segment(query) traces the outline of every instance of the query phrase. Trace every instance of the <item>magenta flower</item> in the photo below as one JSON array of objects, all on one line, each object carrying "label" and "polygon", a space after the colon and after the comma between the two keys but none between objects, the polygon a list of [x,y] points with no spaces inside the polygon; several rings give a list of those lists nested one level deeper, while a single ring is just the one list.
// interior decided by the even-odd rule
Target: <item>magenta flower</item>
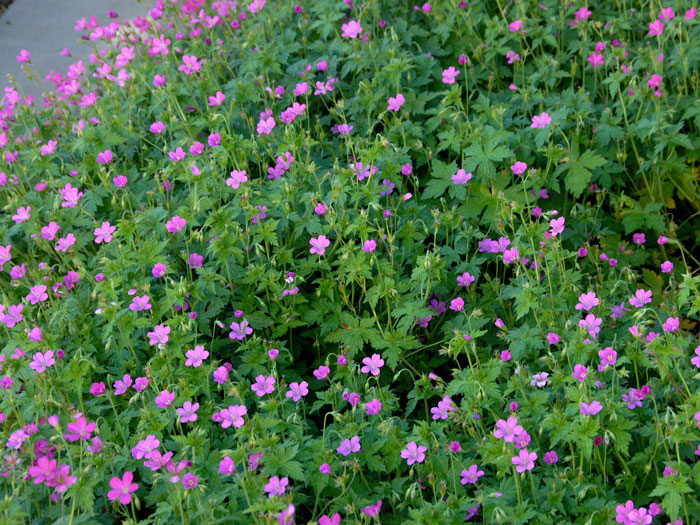
[{"label": "magenta flower", "polygon": [[455,69],[454,66],[451,66],[447,69],[443,70],[442,74],[443,78],[443,83],[448,84],[454,84],[456,78],[460,73],[460,71]]},{"label": "magenta flower", "polygon": [[330,245],[330,241],[328,239],[325,235],[321,235],[317,238],[311,238],[309,242],[312,247],[310,250],[310,253],[315,254],[322,255],[325,253],[325,249]]},{"label": "magenta flower", "polygon": [[523,162],[519,161],[514,163],[511,167],[511,171],[516,175],[522,175],[527,169],[527,164]]},{"label": "magenta flower", "polygon": [[601,360],[601,365],[605,366],[609,365],[611,366],[616,363],[617,353],[612,347],[607,347],[603,350],[599,351],[599,356]]},{"label": "magenta flower", "polygon": [[111,151],[110,150],[106,150],[97,154],[97,162],[101,164],[110,164],[113,159],[113,155]]},{"label": "magenta flower", "polygon": [[232,458],[226,455],[219,463],[219,473],[222,475],[230,475],[235,474],[236,470],[234,462]]},{"label": "magenta flower", "polygon": [[663,33],[664,25],[660,20],[655,20],[655,21],[649,24],[649,31],[648,35],[651,36],[659,36]]},{"label": "magenta flower", "polygon": [[248,335],[252,334],[253,330],[245,319],[244,319],[239,323],[233,321],[230,325],[231,332],[229,334],[229,339],[242,340]]},{"label": "magenta flower", "polygon": [[508,249],[503,252],[503,259],[505,264],[509,264],[515,262],[517,262],[520,257],[519,250],[513,247]]},{"label": "magenta flower", "polygon": [[155,327],[153,332],[148,332],[147,335],[150,345],[160,344],[164,344],[168,342],[168,335],[171,331],[171,327],[164,325],[160,324]]},{"label": "magenta flower", "polygon": [[468,287],[469,286],[473,283],[475,279],[472,275],[467,272],[466,272],[461,275],[457,277],[457,282],[458,286]]},{"label": "magenta flower", "polygon": [[694,351],[696,355],[696,356],[691,359],[691,363],[698,368],[700,368],[700,346],[697,346]]},{"label": "magenta flower", "polygon": [[550,222],[550,233],[553,237],[559,234],[563,233],[565,226],[565,220],[564,216],[559,218],[553,219]]},{"label": "magenta flower", "polygon": [[378,399],[373,399],[366,403],[365,405],[366,415],[377,415],[381,412],[382,404]]},{"label": "magenta flower", "polygon": [[152,306],[149,301],[150,301],[150,297],[147,295],[142,296],[134,296],[130,305],[129,309],[133,311],[141,311],[148,310],[152,308]]},{"label": "magenta flower", "polygon": [[103,242],[108,243],[112,240],[112,234],[115,232],[116,228],[115,226],[111,226],[109,222],[103,222],[102,225],[94,230],[95,239],[95,243],[99,244]]},{"label": "magenta flower", "polygon": [[514,33],[512,32],[517,32],[521,31],[521,30],[523,23],[521,20],[517,20],[509,24],[509,32]]},{"label": "magenta flower", "polygon": [[55,362],[53,351],[49,350],[46,353],[38,352],[33,355],[33,359],[29,366],[38,373],[42,373],[49,367],[53,366]]},{"label": "magenta flower", "polygon": [[138,442],[136,446],[133,447],[131,453],[133,458],[137,459],[150,458],[153,451],[154,451],[159,447],[160,443],[156,436],[151,434],[152,435],[147,435],[146,439]]},{"label": "magenta flower", "polygon": [[276,123],[273,117],[266,118],[262,118],[259,122],[257,126],[257,131],[258,135],[263,135],[263,134],[267,135],[271,133],[271,131],[276,127]]},{"label": "magenta flower", "polygon": [[363,508],[360,509],[362,513],[368,516],[369,517],[377,517],[380,511],[382,504],[382,500],[378,500],[376,504]]},{"label": "magenta flower", "polygon": [[256,393],[258,397],[262,397],[266,394],[272,393],[274,390],[275,378],[272,376],[266,377],[262,375],[258,375],[255,379],[256,379],[256,383],[252,385],[251,389]]},{"label": "magenta flower", "polygon": [[361,449],[359,436],[354,436],[350,439],[343,440],[337,450],[338,453],[344,456],[347,456],[355,452],[359,452]]},{"label": "magenta flower", "polygon": [[185,354],[187,358],[185,365],[197,368],[201,365],[204,359],[208,358],[209,354],[202,345],[196,345],[194,349],[187,350]]},{"label": "magenta flower", "polygon": [[239,428],[244,425],[244,421],[243,417],[247,412],[247,408],[243,405],[233,405],[228,407],[228,409],[222,409],[218,413],[222,428],[229,428],[231,425],[235,428]]},{"label": "magenta flower", "polygon": [[33,484],[39,484],[51,479],[54,477],[57,465],[57,461],[44,456],[37,459],[36,464],[29,467],[28,471],[28,475],[33,478]]},{"label": "magenta flower", "polygon": [[31,215],[30,216],[30,211],[31,207],[27,206],[28,207],[18,207],[16,214],[12,216],[12,220],[14,220],[16,224],[19,224],[26,221],[30,219]]},{"label": "magenta flower", "polygon": [[38,285],[30,288],[30,293],[24,298],[31,303],[30,304],[34,305],[40,302],[46,301],[48,299],[48,295],[45,290],[47,289],[45,285]]},{"label": "magenta flower", "polygon": [[585,402],[580,402],[580,413],[583,415],[595,415],[600,412],[603,408],[599,402],[594,400],[590,404]]},{"label": "magenta flower", "polygon": [[341,517],[339,513],[336,512],[332,517],[330,517],[326,515],[321,516],[319,520],[319,525],[340,525],[341,521]]},{"label": "magenta flower", "polygon": [[586,366],[580,364],[576,364],[574,367],[574,371],[572,375],[572,376],[580,382],[582,382],[586,379],[588,372],[587,367],[584,367]]},{"label": "magenta flower", "polygon": [[67,432],[64,434],[64,438],[70,442],[74,442],[80,440],[89,440],[91,437],[91,433],[95,431],[96,427],[96,423],[94,422],[88,423],[86,418],[81,416],[76,419],[75,422],[68,423],[66,427]]},{"label": "magenta flower", "polygon": [[169,233],[178,233],[182,231],[186,224],[186,220],[176,215],[170,220],[166,224],[166,228]]},{"label": "magenta flower", "polygon": [[404,97],[401,93],[397,93],[396,97],[390,97],[388,100],[388,111],[398,111],[402,106],[406,102]]},{"label": "magenta flower", "polygon": [[218,106],[222,105],[226,98],[225,94],[218,90],[215,96],[209,96],[209,106]]},{"label": "magenta flower", "polygon": [[506,443],[513,442],[516,436],[517,435],[523,432],[523,427],[517,424],[518,420],[514,417],[510,417],[506,420],[500,419],[496,424],[496,429],[493,435],[497,438],[503,438]]},{"label": "magenta flower", "polygon": [[535,452],[530,453],[525,449],[521,449],[518,456],[512,457],[512,464],[516,466],[516,470],[518,473],[522,473],[526,470],[532,470],[534,467],[534,462],[538,457]]},{"label": "magenta flower", "polygon": [[200,406],[198,402],[193,404],[189,401],[183,402],[183,407],[176,409],[177,415],[180,416],[180,422],[183,423],[191,422],[197,420],[197,415],[196,413]]},{"label": "magenta flower", "polygon": [[[3,271],[4,264],[11,260],[11,252],[12,245],[8,245],[4,246],[0,245],[0,271]],[[49,228],[45,226],[42,230],[42,238],[47,238],[44,235],[44,229]],[[58,225],[56,225],[56,229],[58,229]],[[53,240],[53,236],[52,238],[48,240]],[[52,222],[51,224],[57,224]]]},{"label": "magenta flower", "polygon": [[373,253],[376,249],[377,244],[375,240],[371,239],[369,240],[368,240],[363,243],[362,250],[366,252],[367,253]]},{"label": "magenta flower", "polygon": [[579,296],[579,303],[576,304],[575,309],[578,310],[582,309],[588,311],[599,304],[599,300],[596,296],[595,292],[589,292]]},{"label": "magenta flower", "polygon": [[471,172],[467,173],[465,170],[460,168],[451,178],[454,184],[458,185],[462,185],[467,183],[473,177]]},{"label": "magenta flower", "polygon": [[558,456],[556,452],[552,450],[544,454],[544,462],[548,464],[556,464],[558,461]]},{"label": "magenta flower", "polygon": [[551,119],[548,113],[544,112],[539,115],[535,116],[534,115],[532,119],[531,128],[537,128],[544,129],[547,125],[551,123]]},{"label": "magenta flower", "polygon": [[644,305],[652,302],[652,294],[651,290],[638,289],[635,293],[635,296],[629,300],[630,305],[639,308],[643,307]]},{"label": "magenta flower", "polygon": [[417,443],[412,441],[407,444],[406,448],[401,451],[401,457],[407,460],[408,467],[416,463],[422,463],[425,459],[425,451],[427,451],[427,447],[422,445],[418,447]]},{"label": "magenta flower", "polygon": [[192,472],[187,472],[183,477],[181,481],[185,489],[191,489],[196,487],[198,483],[198,477],[191,473]]},{"label": "magenta flower", "polygon": [[75,484],[77,481],[77,476],[70,476],[70,465],[64,464],[57,468],[52,478],[46,481],[46,485],[50,487],[55,487],[56,492],[61,493],[65,492],[69,486]]},{"label": "magenta flower", "polygon": [[115,390],[113,395],[120,395],[126,392],[132,383],[132,379],[130,375],[125,374],[121,380],[116,380],[113,385]]},{"label": "magenta flower", "polygon": [[587,60],[593,68],[604,65],[604,58],[602,54],[596,53],[592,53],[587,59]]},{"label": "magenta flower", "polygon": [[579,327],[586,328],[588,332],[591,337],[596,338],[598,333],[600,332],[600,327],[602,323],[602,318],[598,318],[592,314],[588,314],[585,319],[580,320],[578,324]]},{"label": "magenta flower", "polygon": [[174,402],[175,394],[170,392],[167,390],[162,390],[159,394],[155,399],[155,404],[161,408],[165,408],[169,406]]},{"label": "magenta flower", "polygon": [[175,151],[171,151],[167,153],[171,162],[179,162],[184,159],[186,155],[184,151],[181,147],[177,147]]},{"label": "magenta flower", "polygon": [[113,477],[110,481],[110,487],[112,488],[107,495],[109,500],[114,500],[119,499],[120,503],[127,506],[131,501],[131,494],[138,489],[138,484],[132,483],[133,479],[133,473],[129,471],[124,473],[123,478]]},{"label": "magenta flower", "polygon": [[661,264],[661,272],[664,273],[671,273],[674,267],[673,263],[667,260]]},{"label": "magenta flower", "polygon": [[433,420],[448,419],[449,415],[449,412],[453,412],[458,411],[454,403],[449,396],[444,396],[442,400],[438,402],[437,407],[432,407],[431,410]]},{"label": "magenta flower", "polygon": [[671,333],[676,332],[679,328],[680,324],[679,319],[678,317],[669,317],[663,324],[662,326],[664,330]]},{"label": "magenta flower", "polygon": [[548,343],[552,345],[559,343],[560,339],[560,337],[557,333],[551,332],[549,332],[546,337],[547,337]]},{"label": "magenta flower", "polygon": [[57,241],[56,251],[67,252],[69,248],[70,248],[76,243],[76,239],[73,233],[69,233],[65,238],[59,238],[58,243]]},{"label": "magenta flower", "polygon": [[475,484],[478,480],[478,478],[484,475],[484,471],[478,469],[478,465],[474,464],[467,469],[462,470],[461,474],[461,484],[465,485],[469,483],[470,484]]},{"label": "magenta flower", "polygon": [[289,481],[287,477],[281,479],[277,476],[273,476],[265,486],[264,489],[268,494],[268,498],[272,498],[273,496],[285,494],[284,493]]},{"label": "magenta flower", "polygon": [[248,179],[246,175],[246,171],[242,170],[241,171],[237,170],[230,171],[230,177],[226,181],[226,185],[231,187],[235,189],[239,188],[240,184],[247,182]]},{"label": "magenta flower", "polygon": [[228,371],[225,366],[221,366],[213,372],[213,378],[216,383],[222,384],[229,380],[229,376]]},{"label": "magenta flower", "polygon": [[308,395],[308,384],[305,380],[300,383],[296,382],[292,382],[289,386],[289,390],[285,394],[287,398],[292,398],[296,402],[300,401],[302,397]]},{"label": "magenta flower", "polygon": [[370,373],[374,376],[378,376],[381,368],[385,363],[380,354],[372,354],[371,358],[367,357],[363,358],[362,362],[365,366],[361,368],[361,373]]},{"label": "magenta flower", "polygon": [[[7,312],[0,318],[0,321],[5,324],[8,328],[12,328],[18,323],[22,321],[24,317],[22,316],[23,305],[20,304],[16,305],[11,305],[7,308]],[[0,314],[2,313],[2,309],[0,307]]]},{"label": "magenta flower", "polygon": [[363,30],[361,26],[359,21],[351,20],[349,22],[341,26],[342,30],[342,37],[346,38],[355,39],[361,34]]},{"label": "magenta flower", "polygon": [[165,276],[167,271],[166,265],[165,265],[161,263],[156,263],[158,264],[155,264],[152,270],[152,275],[157,278]]},{"label": "magenta flower", "polygon": [[178,70],[183,71],[186,75],[190,75],[197,71],[201,70],[203,59],[199,62],[195,55],[191,56],[185,54],[182,58],[183,58],[183,63],[178,68]]}]

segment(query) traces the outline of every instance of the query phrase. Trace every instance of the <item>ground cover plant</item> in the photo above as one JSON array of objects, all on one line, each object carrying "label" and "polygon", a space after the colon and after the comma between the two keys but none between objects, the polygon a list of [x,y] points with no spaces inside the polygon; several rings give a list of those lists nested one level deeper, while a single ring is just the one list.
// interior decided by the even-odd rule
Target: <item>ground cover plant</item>
[{"label": "ground cover plant", "polygon": [[[48,76],[54,90],[42,102],[5,87],[1,112],[0,227],[1,440],[0,514],[4,523],[405,523],[696,523],[700,512],[700,424],[697,250],[700,25],[692,2],[456,2],[264,2],[160,1],[138,20],[84,18],[75,28],[95,50],[89,61]],[[34,77],[30,53],[18,50],[18,59]]]}]

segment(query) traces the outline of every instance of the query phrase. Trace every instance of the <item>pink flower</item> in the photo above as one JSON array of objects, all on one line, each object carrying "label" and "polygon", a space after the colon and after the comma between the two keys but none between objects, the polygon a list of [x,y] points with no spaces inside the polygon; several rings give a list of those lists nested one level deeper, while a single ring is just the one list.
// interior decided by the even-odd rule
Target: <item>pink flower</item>
[{"label": "pink flower", "polygon": [[663,33],[664,25],[660,20],[655,20],[655,21],[649,24],[649,31],[648,35],[651,36],[659,36]]},{"label": "pink flower", "polygon": [[523,432],[523,428],[517,424],[518,420],[514,417],[510,417],[506,420],[500,419],[496,424],[496,429],[493,435],[497,438],[503,438],[506,443],[514,441],[516,435]]},{"label": "pink flower", "polygon": [[518,261],[520,255],[519,251],[515,248],[511,248],[504,251],[503,256],[504,263],[509,264]]},{"label": "pink flower", "polygon": [[662,326],[664,330],[671,333],[675,332],[679,329],[680,323],[678,317],[668,317]]},{"label": "pink flower", "polygon": [[47,289],[45,285],[38,285],[30,288],[30,293],[25,297],[33,306],[39,302],[47,301],[48,295],[45,290]]},{"label": "pink flower", "polygon": [[661,86],[663,78],[659,75],[654,73],[648,81],[648,86],[652,89],[658,88]]},{"label": "pink flower", "polygon": [[346,38],[355,39],[361,34],[363,30],[361,26],[359,21],[352,20],[347,23],[342,25],[342,37]]},{"label": "pink flower", "polygon": [[52,366],[55,364],[55,360],[53,356],[53,351],[49,350],[44,353],[40,352],[34,353],[32,362],[28,365],[37,373],[43,373],[47,368]]},{"label": "pink flower", "polygon": [[159,394],[155,399],[155,404],[161,408],[165,408],[172,405],[176,394],[170,392],[167,390],[162,390]]},{"label": "pink flower", "polygon": [[40,152],[42,156],[48,155],[54,153],[58,142],[54,140],[49,140],[46,145],[42,145],[41,148],[41,152]]},{"label": "pink flower", "polygon": [[197,420],[197,415],[196,413],[200,406],[200,403],[191,403],[190,401],[186,401],[181,408],[176,409],[177,414],[180,418],[180,423],[185,423],[195,421]]},{"label": "pink flower", "polygon": [[400,92],[394,97],[390,97],[388,100],[388,110],[391,111],[399,111],[399,110],[405,102],[404,96]]},{"label": "pink flower", "polygon": [[95,239],[95,243],[99,244],[103,242],[108,243],[112,240],[112,235],[116,230],[116,226],[111,226],[109,222],[103,222],[102,225],[94,230]]},{"label": "pink flower", "polygon": [[520,31],[523,25],[523,23],[521,20],[517,20],[509,24],[509,30],[511,33]]},{"label": "pink flower", "polygon": [[319,520],[319,525],[340,525],[341,521],[341,517],[339,513],[336,512],[332,517],[328,517],[327,515],[323,515]]},{"label": "pink flower", "polygon": [[533,116],[531,126],[531,128],[537,128],[544,129],[551,121],[551,117],[545,111],[539,115]]},{"label": "pink flower", "polygon": [[273,476],[265,486],[264,489],[268,494],[268,497],[271,498],[276,495],[280,495],[284,494],[286,488],[289,482],[287,476],[281,479],[277,476]]},{"label": "pink flower", "polygon": [[580,21],[587,20],[590,16],[593,13],[584,6],[574,13],[574,14],[576,21]]},{"label": "pink flower", "polygon": [[158,54],[168,55],[169,51],[168,47],[172,41],[170,39],[166,39],[164,34],[161,34],[160,37],[155,36],[151,42],[151,46],[152,46],[149,50],[149,55],[154,56]]},{"label": "pink flower", "polygon": [[518,456],[512,457],[512,464],[516,466],[516,470],[518,473],[522,473],[526,470],[532,470],[534,467],[534,462],[538,457],[535,452],[530,453],[524,448],[520,450],[520,451]]},{"label": "pink flower", "polygon": [[94,422],[88,423],[85,417],[80,416],[73,422],[67,424],[66,428],[67,432],[64,434],[64,438],[70,442],[74,442],[80,440],[89,440],[91,437],[91,433],[95,431],[96,427],[96,423]]},{"label": "pink flower", "polygon": [[310,253],[315,254],[322,255],[325,253],[325,249],[330,245],[330,242],[325,235],[321,235],[317,238],[312,237],[309,241],[312,247],[310,250]]},{"label": "pink flower", "polygon": [[257,126],[257,131],[258,135],[266,134],[270,134],[275,127],[276,123],[273,117],[267,117],[269,118],[264,118],[260,120]]},{"label": "pink flower", "polygon": [[612,347],[607,347],[603,350],[599,351],[599,356],[601,360],[601,364],[604,366],[611,365],[611,366],[616,363],[617,353]]},{"label": "pink flower", "polygon": [[66,491],[69,486],[75,484],[77,481],[77,476],[70,476],[70,465],[65,464],[60,466],[54,473],[54,475],[52,479],[46,481],[46,485],[50,487],[55,487],[57,493],[62,493]]},{"label": "pink flower", "polygon": [[373,399],[365,404],[366,414],[369,415],[376,415],[380,413],[382,407],[382,403],[377,399]]},{"label": "pink flower", "polygon": [[156,134],[160,134],[165,130],[165,126],[163,122],[159,121],[152,123],[149,129],[150,132]]},{"label": "pink flower", "polygon": [[465,469],[460,473],[461,479],[461,484],[465,485],[469,483],[470,484],[475,484],[478,480],[478,478],[484,476],[484,470],[479,470],[477,464],[472,464],[469,469]]},{"label": "pink flower", "polygon": [[223,475],[230,475],[235,474],[236,470],[234,462],[232,458],[226,455],[219,463],[219,473]]},{"label": "pink flower", "polygon": [[289,386],[289,390],[285,394],[287,398],[292,398],[296,402],[300,401],[302,397],[304,397],[309,394],[308,388],[308,384],[305,380],[300,383],[296,382],[292,382]]},{"label": "pink flower", "polygon": [[696,18],[697,14],[697,10],[695,7],[691,7],[690,9],[686,11],[685,16],[685,20],[688,21],[693,19]]},{"label": "pink flower", "polygon": [[635,296],[629,300],[630,305],[639,308],[643,307],[644,305],[652,302],[652,294],[651,290],[638,289],[635,293]]},{"label": "pink flower", "polygon": [[248,321],[244,319],[239,323],[233,321],[230,325],[231,332],[229,334],[229,339],[242,340],[248,335],[253,334],[253,329],[249,325]]},{"label": "pink flower", "polygon": [[275,378],[272,376],[266,377],[263,375],[259,375],[254,379],[256,379],[256,383],[252,385],[251,389],[256,393],[258,397],[262,397],[266,394],[272,393],[274,390]]},{"label": "pink flower", "polygon": [[574,371],[572,375],[572,377],[576,379],[580,382],[583,382],[586,378],[588,374],[588,371],[586,366],[580,364],[576,364],[574,367]]},{"label": "pink flower", "polygon": [[196,71],[201,70],[203,61],[203,58],[200,62],[195,56],[190,56],[185,54],[182,58],[183,58],[183,64],[178,67],[178,70],[183,71],[186,75],[190,75]]},{"label": "pink flower", "polygon": [[456,78],[460,73],[460,71],[455,69],[452,65],[447,69],[443,70],[442,74],[443,78],[443,83],[448,84],[454,84]]},{"label": "pink flower", "polygon": [[580,404],[580,413],[583,415],[595,415],[601,411],[603,407],[599,402],[594,400],[594,401],[590,403],[582,402]]},{"label": "pink flower", "polygon": [[598,53],[594,53],[589,56],[587,60],[591,65],[593,68],[604,65],[604,56]]},{"label": "pink flower", "polygon": [[561,233],[564,231],[565,220],[564,216],[559,218],[553,219],[550,222],[550,233],[553,237]]},{"label": "pink flower", "polygon": [[74,208],[78,203],[84,192],[80,192],[78,188],[73,187],[69,182],[62,190],[58,190],[64,200],[62,203],[62,207]]},{"label": "pink flower", "polygon": [[467,173],[464,169],[458,169],[457,173],[451,176],[451,178],[454,184],[461,185],[465,184],[472,179],[472,172]]},{"label": "pink flower", "polygon": [[[12,258],[10,252],[13,245],[9,245],[4,246],[0,245],[0,271],[2,271],[5,263],[9,262]],[[42,238],[46,238],[43,231],[49,227],[43,227],[42,230]],[[58,225],[56,225],[56,229],[58,229]],[[50,223],[55,225],[57,223]],[[52,238],[48,240],[53,240],[53,236]],[[55,237],[55,232],[54,235]]]},{"label": "pink flower", "polygon": [[374,353],[371,358],[367,357],[363,358],[362,362],[365,366],[361,367],[361,372],[365,374],[370,373],[375,377],[379,375],[381,367],[386,363],[384,361],[379,354]]},{"label": "pink flower", "polygon": [[31,56],[29,51],[25,49],[21,49],[20,53],[16,58],[17,62],[23,63],[27,63],[31,61]]},{"label": "pink flower", "polygon": [[114,500],[118,499],[124,505],[128,505],[131,501],[131,494],[138,489],[138,484],[132,483],[133,479],[133,473],[128,471],[124,473],[123,478],[113,477],[110,481],[110,487],[112,488],[107,495],[109,500]]},{"label": "pink flower", "polygon": [[131,453],[133,458],[137,459],[150,458],[152,452],[156,450],[159,446],[160,442],[155,435],[151,434],[147,435],[146,439],[138,442],[136,446],[133,447]]},{"label": "pink flower", "polygon": [[519,161],[510,166],[512,171],[514,175],[522,175],[527,169],[527,164],[523,162]]},{"label": "pink flower", "polygon": [[462,286],[467,287],[471,285],[474,281],[475,279],[472,275],[467,272],[466,272],[461,275],[457,277],[457,282],[458,286]]},{"label": "pink flower", "polygon": [[661,264],[661,269],[662,273],[671,273],[673,269],[673,263],[669,261],[666,261]]},{"label": "pink flower", "polygon": [[599,300],[596,296],[595,292],[589,292],[579,296],[579,303],[576,304],[575,309],[580,310],[590,311],[591,309],[599,304]]},{"label": "pink flower", "polygon": [[407,460],[408,467],[416,463],[422,463],[425,459],[425,451],[427,451],[427,447],[422,445],[418,447],[417,443],[412,441],[407,444],[406,448],[401,451],[401,457]]},{"label": "pink flower", "polygon": [[171,162],[178,162],[184,159],[186,155],[186,154],[182,148],[183,147],[177,147],[175,151],[171,151],[167,153]]},{"label": "pink flower", "polygon": [[159,344],[163,344],[167,343],[168,339],[168,335],[172,327],[160,324],[155,327],[153,332],[148,332],[147,336],[149,339],[149,344],[152,345]]},{"label": "pink flower", "polygon": [[222,428],[228,428],[232,426],[235,428],[239,428],[244,425],[245,422],[243,416],[247,414],[247,408],[243,405],[234,405],[227,408],[229,409],[222,409],[219,413]]},{"label": "pink flower", "polygon": [[156,278],[165,276],[167,270],[165,265],[161,263],[158,263],[154,265],[154,266],[151,273]]},{"label": "pink flower", "polygon": [[18,207],[16,214],[12,216],[12,219],[17,225],[30,219],[30,212],[31,206],[25,207]]},{"label": "pink flower", "polygon": [[355,452],[359,452],[361,449],[359,436],[354,436],[350,439],[343,440],[337,450],[338,453],[344,456],[347,456]]},{"label": "pink flower", "polygon": [[235,189],[239,188],[240,184],[249,181],[246,175],[246,171],[242,170],[241,171],[237,170],[230,171],[230,177],[226,181],[226,185],[231,187]]},{"label": "pink flower", "polygon": [[376,249],[377,244],[375,240],[371,239],[369,240],[368,240],[363,243],[362,250],[366,252],[367,253],[373,253]]},{"label": "pink flower", "polygon": [[97,154],[97,162],[101,164],[108,164],[112,162],[113,156],[112,152],[109,149]]},{"label": "pink flower", "polygon": [[374,517],[378,516],[379,513],[382,505],[382,500],[378,500],[376,504],[363,508],[360,509],[362,513],[368,516],[369,517]]},{"label": "pink flower", "polygon": [[186,220],[176,215],[170,220],[166,224],[166,228],[169,233],[178,233],[182,231],[186,224]]},{"label": "pink flower", "polygon": [[209,354],[205,349],[204,345],[196,345],[194,349],[187,350],[186,355],[187,359],[185,365],[190,366],[196,368],[202,365],[203,360],[208,358]]},{"label": "pink flower", "polygon": [[220,106],[225,101],[226,97],[221,91],[217,91],[216,95],[214,96],[209,96],[209,106]]}]

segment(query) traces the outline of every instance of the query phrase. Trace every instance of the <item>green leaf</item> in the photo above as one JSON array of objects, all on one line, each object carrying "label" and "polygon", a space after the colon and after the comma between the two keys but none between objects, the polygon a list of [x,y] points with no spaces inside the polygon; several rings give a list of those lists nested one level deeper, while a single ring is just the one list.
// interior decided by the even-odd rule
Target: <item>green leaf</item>
[{"label": "green leaf", "polygon": [[566,189],[576,197],[580,196],[592,178],[592,170],[602,166],[607,162],[603,157],[595,153],[590,149],[574,160],[569,162],[568,171],[565,180]]}]

